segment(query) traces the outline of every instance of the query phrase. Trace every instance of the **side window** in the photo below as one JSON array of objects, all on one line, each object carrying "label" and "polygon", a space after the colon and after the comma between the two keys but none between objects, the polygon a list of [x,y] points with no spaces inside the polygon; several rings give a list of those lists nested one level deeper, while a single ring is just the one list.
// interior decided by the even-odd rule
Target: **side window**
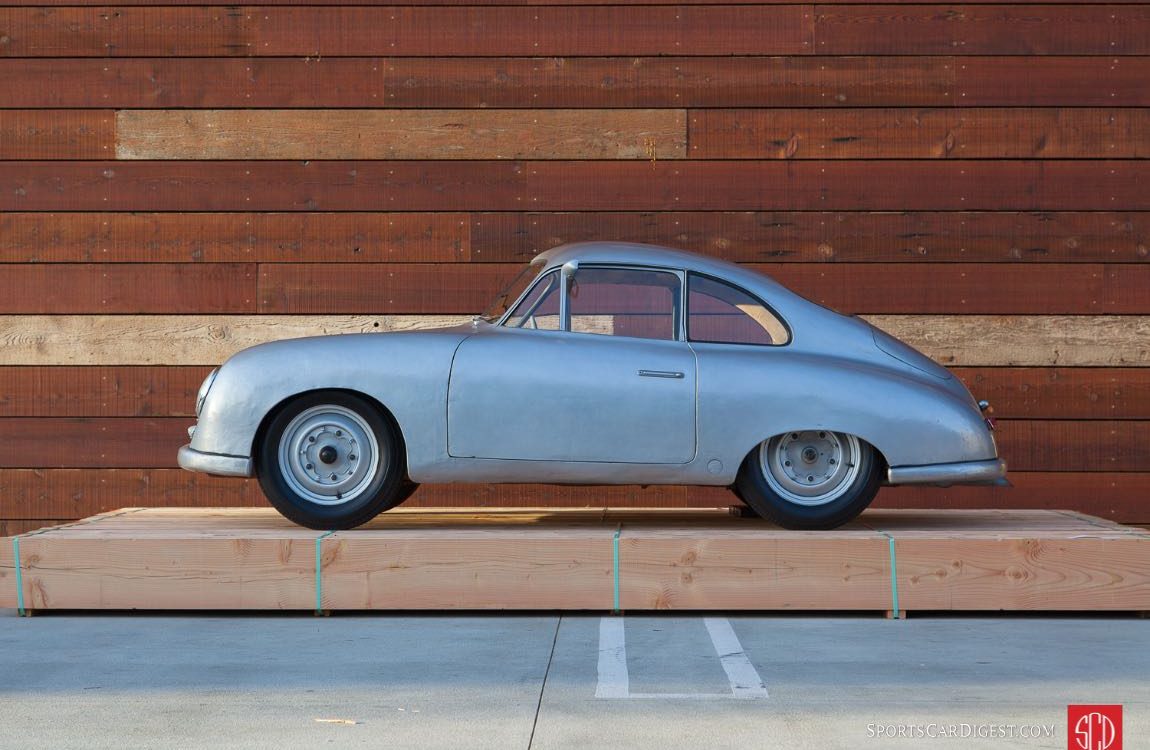
[{"label": "side window", "polygon": [[570,327],[572,332],[622,336],[651,339],[673,340],[677,339],[679,299],[681,287],[678,275],[664,271],[581,267],[570,282],[568,297],[571,320]]},{"label": "side window", "polygon": [[504,324],[507,327],[558,330],[560,326],[559,311],[559,273],[557,269],[539,279],[529,292],[509,315]]},{"label": "side window", "polygon": [[691,273],[688,278],[688,340],[699,342],[745,344],[760,345],[783,345],[790,341],[789,332],[781,320],[762,303],[745,291],[721,281]]}]

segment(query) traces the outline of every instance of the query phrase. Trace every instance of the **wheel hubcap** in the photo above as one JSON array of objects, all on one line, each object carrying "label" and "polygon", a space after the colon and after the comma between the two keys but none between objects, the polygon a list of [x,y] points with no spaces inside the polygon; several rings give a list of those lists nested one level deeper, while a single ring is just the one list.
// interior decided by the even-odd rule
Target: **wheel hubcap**
[{"label": "wheel hubcap", "polygon": [[279,446],[281,475],[290,487],[300,496],[320,505],[338,505],[352,501],[366,489],[376,474],[380,458],[380,452],[374,432],[362,417],[352,410],[336,405],[321,405],[303,411],[292,420],[284,431]]},{"label": "wheel hubcap", "polygon": [[860,448],[858,439],[851,435],[827,431],[807,430],[780,435],[761,444],[759,455],[762,473],[773,490],[786,500],[800,505],[811,506],[826,504],[838,498],[850,488],[859,471]]}]

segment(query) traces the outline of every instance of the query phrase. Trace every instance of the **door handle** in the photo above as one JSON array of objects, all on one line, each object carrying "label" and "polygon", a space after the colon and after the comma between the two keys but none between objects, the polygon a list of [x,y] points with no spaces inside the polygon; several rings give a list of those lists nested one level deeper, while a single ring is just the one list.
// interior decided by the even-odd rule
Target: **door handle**
[{"label": "door handle", "polygon": [[684,379],[684,373],[676,371],[665,371],[640,369],[637,374],[642,377],[650,377],[676,379]]}]

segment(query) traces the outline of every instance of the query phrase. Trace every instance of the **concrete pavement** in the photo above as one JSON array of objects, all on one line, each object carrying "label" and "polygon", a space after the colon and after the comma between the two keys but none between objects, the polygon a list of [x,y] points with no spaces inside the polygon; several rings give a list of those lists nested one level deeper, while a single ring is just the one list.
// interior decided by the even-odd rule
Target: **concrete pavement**
[{"label": "concrete pavement", "polygon": [[[905,621],[852,617],[653,616],[610,618],[588,615],[333,615],[44,615],[23,620],[0,610],[0,748],[223,747],[663,748],[1066,747],[1066,705],[1071,702],[1124,703],[1127,748],[1150,735],[1150,621],[1118,618],[915,618]],[[930,733],[934,736],[890,737],[889,732]]]}]

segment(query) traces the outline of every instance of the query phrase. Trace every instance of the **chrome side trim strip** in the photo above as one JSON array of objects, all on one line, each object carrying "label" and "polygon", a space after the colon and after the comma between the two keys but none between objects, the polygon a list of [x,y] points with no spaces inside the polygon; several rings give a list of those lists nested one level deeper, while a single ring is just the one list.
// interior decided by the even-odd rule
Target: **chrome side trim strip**
[{"label": "chrome side trim strip", "polygon": [[651,377],[675,379],[683,379],[685,376],[683,372],[675,371],[664,371],[640,369],[636,373],[642,377]]},{"label": "chrome side trim strip", "polygon": [[230,476],[249,477],[254,475],[252,461],[249,457],[211,454],[193,450],[190,445],[184,445],[178,451],[177,460],[180,467],[187,470],[222,476]]},{"label": "chrome side trim strip", "polygon": [[961,484],[995,484],[1006,477],[1006,462],[1000,458],[981,461],[896,467],[889,467],[888,472],[888,482],[893,485],[920,484],[946,485]]}]

